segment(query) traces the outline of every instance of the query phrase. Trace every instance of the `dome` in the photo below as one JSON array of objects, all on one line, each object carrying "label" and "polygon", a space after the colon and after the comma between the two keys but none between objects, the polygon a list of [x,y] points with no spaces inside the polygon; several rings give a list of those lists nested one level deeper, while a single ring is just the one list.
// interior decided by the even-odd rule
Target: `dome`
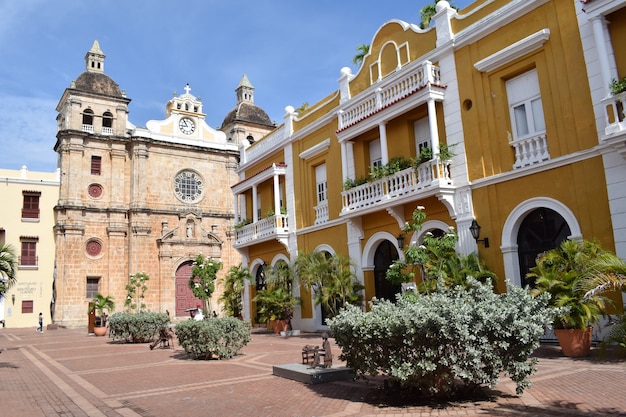
[{"label": "dome", "polygon": [[122,95],[118,84],[113,81],[110,77],[103,73],[99,72],[85,71],[79,76],[75,82],[75,88],[82,91],[111,96],[122,97]]},{"label": "dome", "polygon": [[236,105],[236,107],[227,114],[222,123],[222,128],[234,122],[243,123],[248,123],[270,127],[274,126],[266,112],[261,108],[249,102],[241,102]]}]

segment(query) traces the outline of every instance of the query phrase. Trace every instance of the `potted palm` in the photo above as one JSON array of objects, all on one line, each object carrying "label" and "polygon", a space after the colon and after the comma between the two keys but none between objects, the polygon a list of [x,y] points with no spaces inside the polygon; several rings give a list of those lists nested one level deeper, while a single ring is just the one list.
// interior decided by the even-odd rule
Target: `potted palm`
[{"label": "potted palm", "polygon": [[267,288],[258,291],[254,299],[257,303],[259,316],[257,321],[267,323],[268,328],[273,330],[277,334],[282,332],[291,330],[291,322],[294,308],[300,300],[292,294],[292,287],[294,276],[292,269],[285,261],[279,261],[270,269],[267,278]]},{"label": "potted palm", "polygon": [[573,357],[589,355],[590,350],[593,325],[606,313],[607,308],[613,304],[609,293],[626,288],[626,264],[618,257],[602,249],[597,242],[583,241],[564,241],[557,247],[539,256],[535,267],[531,268],[528,278],[534,281],[535,287],[532,291],[534,295],[546,292],[551,294],[550,306],[560,309],[554,324],[555,333],[564,354]]},{"label": "potted palm", "polygon": [[92,300],[90,304],[89,311],[90,313],[95,311],[97,315],[96,325],[94,329],[94,334],[97,336],[104,336],[106,333],[106,328],[107,312],[111,313],[115,308],[115,304],[114,299],[110,296],[104,296],[98,292]]}]

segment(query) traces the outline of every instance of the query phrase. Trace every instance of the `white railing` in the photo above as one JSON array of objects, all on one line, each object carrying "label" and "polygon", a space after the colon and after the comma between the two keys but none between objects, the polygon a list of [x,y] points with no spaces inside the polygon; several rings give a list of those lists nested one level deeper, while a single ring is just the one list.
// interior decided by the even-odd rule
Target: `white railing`
[{"label": "white railing", "polygon": [[105,135],[113,135],[113,128],[111,127],[102,127],[102,134]]},{"label": "white railing", "polygon": [[82,124],[82,131],[85,132],[89,133],[93,133],[94,131],[93,125],[87,124]]},{"label": "white railing", "polygon": [[236,239],[235,244],[238,245],[243,244],[258,239],[274,236],[284,235],[289,232],[288,221],[288,215],[275,215],[260,220],[254,223],[242,227],[236,230]]},{"label": "white railing", "polygon": [[609,135],[626,130],[626,91],[602,100],[602,105],[605,110],[605,120],[606,124],[605,129],[605,134]]},{"label": "white railing", "polygon": [[370,94],[366,94],[363,98],[357,99],[349,106],[339,112],[338,129],[343,129],[402,99],[416,91],[430,84],[440,84],[440,69],[428,61],[424,61],[422,65],[407,73],[404,77],[387,82],[383,82],[379,88],[375,90]]},{"label": "white railing", "polygon": [[349,189],[342,192],[342,214],[369,207],[384,204],[400,197],[426,189],[434,186],[451,185],[452,181],[450,175],[450,161],[442,161],[438,159],[434,159],[420,165],[417,169],[409,168],[384,178]]},{"label": "white railing", "polygon": [[324,201],[314,207],[316,217],[315,220],[314,224],[316,225],[321,224],[328,222],[329,218],[328,201]]},{"label": "white railing", "polygon": [[245,150],[245,157],[246,161],[253,161],[259,159],[271,150],[279,149],[282,145],[281,143],[285,140],[285,134],[286,130],[283,126],[262,139],[251,146]]},{"label": "white railing", "polygon": [[515,150],[515,162],[513,166],[514,169],[521,168],[544,161],[549,160],[550,156],[548,148],[547,138],[545,134],[543,134],[523,139],[511,141],[510,144]]}]

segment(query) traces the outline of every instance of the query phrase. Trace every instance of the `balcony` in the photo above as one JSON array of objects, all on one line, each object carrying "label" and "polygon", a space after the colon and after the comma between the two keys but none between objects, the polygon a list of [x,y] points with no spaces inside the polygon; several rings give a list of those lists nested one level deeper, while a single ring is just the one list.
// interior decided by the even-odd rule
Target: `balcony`
[{"label": "balcony", "polygon": [[605,129],[605,135],[609,136],[621,133],[626,132],[626,91],[601,100],[602,106],[605,110],[605,120],[606,124]]},{"label": "balcony", "polygon": [[288,217],[286,214],[280,214],[265,218],[253,223],[244,226],[235,230],[236,236],[234,246],[239,247],[246,246],[252,242],[256,243],[273,239],[284,240],[285,244],[289,232]]},{"label": "balcony", "polygon": [[446,185],[452,185],[450,174],[450,161],[442,161],[437,158],[419,165],[416,170],[411,167],[384,178],[349,189],[342,192],[342,208],[341,215],[345,215],[374,207],[392,205],[401,198],[417,192],[429,190]]},{"label": "balcony", "polygon": [[327,223],[329,219],[328,201],[323,201],[318,204],[318,205],[314,207],[316,218],[315,216],[315,220],[314,224],[317,225]]},{"label": "balcony", "polygon": [[546,134],[542,134],[522,139],[511,141],[510,144],[515,150],[515,162],[513,166],[514,169],[518,169],[538,163],[549,160],[550,156],[548,149],[548,144]]},{"label": "balcony", "polygon": [[93,125],[89,124],[83,124],[82,127],[82,131],[85,132],[90,133],[94,133],[94,129]]}]

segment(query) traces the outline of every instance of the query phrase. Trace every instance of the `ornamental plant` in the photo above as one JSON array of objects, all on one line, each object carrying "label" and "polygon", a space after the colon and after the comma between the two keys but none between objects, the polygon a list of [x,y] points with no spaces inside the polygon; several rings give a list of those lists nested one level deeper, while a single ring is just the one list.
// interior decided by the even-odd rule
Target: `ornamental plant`
[{"label": "ornamental plant", "polygon": [[196,359],[229,359],[238,354],[240,350],[250,342],[251,338],[251,327],[249,322],[245,322],[232,317],[224,317],[210,320],[199,321],[189,320],[182,321],[176,325],[175,331],[179,344],[185,351],[189,355]]},{"label": "ornamental plant", "polygon": [[129,312],[118,312],[110,316],[108,320],[109,330],[109,337],[115,340],[122,340],[128,343],[138,343],[151,342],[158,333],[161,328],[168,325],[170,318],[166,313],[144,312],[139,312],[135,313]]},{"label": "ornamental plant", "polygon": [[[399,259],[393,262],[386,274],[386,278],[396,285],[403,283],[422,281],[418,288],[421,293],[428,293],[434,290],[439,283],[446,286],[465,285],[468,276],[483,282],[496,280],[497,276],[486,268],[476,254],[472,254],[465,256],[459,255],[456,251],[458,236],[452,226],[443,235],[437,236],[430,232],[425,233],[423,243],[412,242],[404,248],[405,260]],[[424,206],[418,206],[413,212],[411,221],[406,223],[403,230],[407,235],[411,235],[416,231],[421,230],[426,219],[426,215]]]},{"label": "ornamental plant", "polygon": [[506,374],[516,383],[518,395],[531,384],[526,378],[535,371],[536,359],[528,360],[538,345],[545,328],[554,320],[555,310],[548,307],[549,294],[544,294],[533,298],[526,289],[510,286],[505,294],[495,294],[490,282],[485,284],[468,277],[468,285],[448,287],[441,284],[429,295],[405,293],[394,303],[383,299],[372,304],[370,312],[363,312],[360,308],[349,305],[328,322],[335,339],[342,351],[340,358],[362,378],[382,375],[388,378],[388,386],[398,386],[414,394],[433,397],[449,397],[462,390],[471,390],[485,385],[491,387],[496,385],[501,374]]},{"label": "ornamental plant", "polygon": [[210,308],[209,301],[215,289],[215,282],[218,271],[222,269],[223,265],[220,259],[208,257],[205,258],[201,253],[196,258],[193,264],[191,277],[189,278],[188,285],[195,297],[199,298],[203,303],[203,310],[206,314],[206,316],[210,317]]},{"label": "ornamental plant", "polygon": [[224,285],[224,290],[218,301],[223,302],[223,308],[226,315],[234,317],[241,317],[243,310],[243,295],[245,280],[252,281],[253,277],[249,269],[240,264],[237,266],[233,266],[230,268],[223,281]]},{"label": "ornamental plant", "polygon": [[127,292],[125,300],[125,305],[127,312],[141,312],[146,309],[145,298],[145,293],[148,288],[146,283],[150,278],[148,274],[144,273],[138,273],[129,275],[129,284],[127,284],[125,288]]}]

